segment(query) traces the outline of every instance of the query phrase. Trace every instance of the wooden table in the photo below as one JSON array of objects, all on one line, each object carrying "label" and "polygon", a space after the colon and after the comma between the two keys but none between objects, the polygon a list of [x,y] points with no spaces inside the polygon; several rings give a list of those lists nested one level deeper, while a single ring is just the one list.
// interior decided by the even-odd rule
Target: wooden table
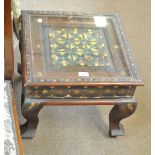
[{"label": "wooden table", "polygon": [[124,131],[120,123],[121,120],[131,115],[136,110],[137,103],[133,96],[137,86],[142,86],[143,83],[137,71],[134,59],[132,55],[121,27],[119,19],[116,15],[110,14],[94,15],[78,14],[59,12],[33,11],[22,11],[22,33],[21,37],[22,63],[22,81],[23,85],[22,90],[22,113],[28,122],[21,126],[22,136],[26,138],[30,138],[34,137],[38,122],[38,114],[42,107],[46,105],[114,105],[114,106],[109,115],[109,133],[110,137],[114,137],[124,135]]}]

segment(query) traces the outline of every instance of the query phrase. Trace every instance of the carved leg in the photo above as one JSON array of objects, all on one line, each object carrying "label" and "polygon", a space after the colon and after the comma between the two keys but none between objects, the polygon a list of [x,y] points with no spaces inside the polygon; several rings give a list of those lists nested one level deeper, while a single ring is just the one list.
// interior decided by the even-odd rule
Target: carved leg
[{"label": "carved leg", "polygon": [[128,117],[134,113],[136,109],[137,105],[137,103],[135,102],[131,103],[126,103],[118,105],[115,105],[112,109],[109,115],[109,136],[114,138],[115,137],[124,135],[124,131],[123,127],[120,123],[121,120],[127,117]]},{"label": "carved leg", "polygon": [[39,120],[38,115],[39,112],[43,106],[42,104],[34,102],[24,102],[24,103],[22,107],[22,114],[27,121],[26,123],[20,126],[21,132],[23,138],[33,138],[35,136],[35,132],[38,125]]}]

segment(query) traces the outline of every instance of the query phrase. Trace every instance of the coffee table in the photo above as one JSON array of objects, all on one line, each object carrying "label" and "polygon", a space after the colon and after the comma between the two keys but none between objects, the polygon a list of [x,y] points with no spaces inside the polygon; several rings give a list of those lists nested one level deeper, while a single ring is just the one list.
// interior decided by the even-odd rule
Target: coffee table
[{"label": "coffee table", "polygon": [[114,137],[124,135],[124,131],[120,123],[120,121],[134,113],[137,103],[134,97],[134,93],[137,86],[142,86],[143,82],[138,74],[134,59],[123,32],[118,16],[114,14],[101,14],[93,15],[59,12],[37,11],[22,11],[22,32],[21,36],[22,64],[22,113],[27,121],[21,128],[22,136],[26,138],[33,138],[39,121],[38,114],[43,106],[68,105],[114,105],[109,115],[109,136]]}]

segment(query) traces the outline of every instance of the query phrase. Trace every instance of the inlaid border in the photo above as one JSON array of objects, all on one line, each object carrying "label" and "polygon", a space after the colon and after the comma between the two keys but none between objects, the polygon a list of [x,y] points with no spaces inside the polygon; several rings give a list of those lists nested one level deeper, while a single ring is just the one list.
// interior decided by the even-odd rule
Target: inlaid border
[{"label": "inlaid border", "polygon": [[[88,14],[68,12],[61,12],[41,11],[34,11],[28,10],[30,11],[22,11],[23,30],[24,44],[23,46],[26,58],[26,82],[37,82],[46,83],[50,82],[59,83],[63,82],[65,83],[69,81],[70,82],[86,82],[109,83],[107,82],[116,83],[135,83],[138,85],[143,85],[143,81],[142,81],[138,72],[137,69],[131,50],[128,45],[128,43],[123,31],[123,29],[121,25],[120,20],[117,14],[92,14],[94,15]],[[112,21],[113,21],[116,32],[118,36],[118,39],[122,48],[122,52],[124,55],[129,69],[132,74],[133,78],[125,77],[109,77],[93,78],[89,79],[85,78],[69,79],[60,78],[56,79],[46,79],[42,80],[37,79],[37,81],[33,81],[33,78],[30,77],[30,51],[29,47],[30,48],[29,44],[30,38],[29,39],[30,17],[32,15],[40,15],[57,16],[80,16],[84,15],[86,17],[99,16],[99,15],[111,17]]]}]

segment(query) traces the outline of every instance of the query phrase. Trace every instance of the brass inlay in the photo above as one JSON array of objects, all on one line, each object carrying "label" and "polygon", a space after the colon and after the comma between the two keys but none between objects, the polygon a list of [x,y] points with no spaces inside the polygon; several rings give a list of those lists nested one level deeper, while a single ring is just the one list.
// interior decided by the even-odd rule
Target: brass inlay
[{"label": "brass inlay", "polygon": [[88,93],[90,94],[94,94],[95,92],[95,90],[89,90]]},{"label": "brass inlay", "polygon": [[45,96],[48,92],[45,88],[42,92]]},{"label": "brass inlay", "polygon": [[76,89],[78,90],[74,90],[74,93],[77,94],[75,95],[80,94],[80,90]]},{"label": "brass inlay", "polygon": [[35,102],[32,102],[28,108],[28,110],[32,109],[36,104]]},{"label": "brass inlay", "polygon": [[72,96],[68,94],[68,95],[65,96],[65,98],[69,98],[72,97]]},{"label": "brass inlay", "polygon": [[55,34],[53,33],[49,33],[49,37],[51,38],[55,38]]},{"label": "brass inlay", "polygon": [[95,66],[99,66],[99,63],[97,62],[96,61]]},{"label": "brass inlay", "polygon": [[58,47],[57,44],[53,43],[55,44],[51,44],[50,47],[53,48],[57,48]]},{"label": "brass inlay", "polygon": [[132,104],[131,103],[127,103],[129,104],[127,105],[129,110],[133,111],[132,110],[134,109]]},{"label": "brass inlay", "polygon": [[56,61],[58,60],[58,56],[54,55],[51,55],[51,56],[55,62]]},{"label": "brass inlay", "polygon": [[84,62],[80,62],[80,65],[83,66],[85,65]]},{"label": "brass inlay", "polygon": [[118,45],[114,45],[114,48],[117,49],[120,47]]},{"label": "brass inlay", "polygon": [[79,66],[105,66],[109,64],[109,63],[108,59],[105,59],[108,55],[104,49],[105,45],[104,40],[99,39],[99,37],[102,38],[105,36],[102,33],[101,29],[95,28],[87,28],[89,29],[78,27],[79,28],[73,27],[75,28],[61,28],[57,27],[59,28],[49,28],[49,32],[51,52],[51,57],[52,61],[54,64],[58,64],[62,66],[78,65]]},{"label": "brass inlay", "polygon": [[40,48],[40,45],[38,43],[37,48]]},{"label": "brass inlay", "polygon": [[109,94],[112,92],[110,89],[109,89],[108,89],[103,92]]},{"label": "brass inlay", "polygon": [[68,65],[66,61],[64,60],[60,62],[63,66],[67,66]]},{"label": "brass inlay", "polygon": [[103,55],[106,57],[109,55],[105,54]]},{"label": "brass inlay", "polygon": [[42,76],[42,73],[41,72],[37,72],[37,76]]},{"label": "brass inlay", "polygon": [[126,95],[126,97],[130,97],[130,95]]},{"label": "brass inlay", "polygon": [[103,47],[106,45],[102,44],[102,48]]}]

